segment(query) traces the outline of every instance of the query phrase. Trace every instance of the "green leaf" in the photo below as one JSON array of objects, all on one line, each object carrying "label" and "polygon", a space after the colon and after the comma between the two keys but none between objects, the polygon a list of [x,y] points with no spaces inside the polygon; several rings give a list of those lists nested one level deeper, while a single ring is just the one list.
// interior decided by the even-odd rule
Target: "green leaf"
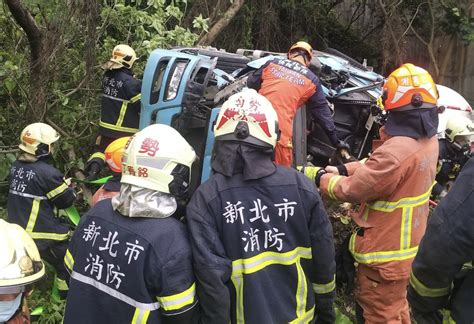
[{"label": "green leaf", "polygon": [[4,84],[6,89],[10,92],[11,92],[15,89],[16,85],[16,84],[12,79],[8,78],[6,80],[5,78]]},{"label": "green leaf", "polygon": [[336,307],[335,306],[336,319],[335,323],[340,324],[353,324],[353,322],[345,315]]}]

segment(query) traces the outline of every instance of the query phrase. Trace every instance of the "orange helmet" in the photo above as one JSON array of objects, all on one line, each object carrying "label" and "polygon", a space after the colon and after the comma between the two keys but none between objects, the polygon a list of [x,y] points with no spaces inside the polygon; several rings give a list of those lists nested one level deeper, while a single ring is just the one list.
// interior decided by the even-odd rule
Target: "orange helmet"
[{"label": "orange helmet", "polygon": [[311,61],[313,57],[313,50],[311,46],[311,45],[306,42],[302,41],[298,41],[298,42],[292,45],[288,51],[288,57],[293,50],[300,49],[306,52],[309,56],[309,61]]},{"label": "orange helmet", "polygon": [[116,173],[121,173],[122,169],[122,157],[125,147],[125,146],[128,141],[130,137],[124,137],[117,139],[110,143],[107,147],[105,151],[105,160],[107,163],[110,170]]},{"label": "orange helmet", "polygon": [[427,108],[436,106],[438,97],[436,86],[430,74],[422,68],[414,65],[410,63],[406,63],[391,73],[385,83],[383,88],[384,92],[384,108],[388,110],[405,108],[405,110],[420,108],[424,108],[423,105]]}]

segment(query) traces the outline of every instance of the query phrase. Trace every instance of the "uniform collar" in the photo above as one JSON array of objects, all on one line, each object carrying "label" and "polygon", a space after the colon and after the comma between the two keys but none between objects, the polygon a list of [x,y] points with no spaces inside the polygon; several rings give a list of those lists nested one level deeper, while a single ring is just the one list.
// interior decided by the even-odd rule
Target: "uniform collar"
[{"label": "uniform collar", "polygon": [[388,115],[385,125],[385,133],[391,136],[404,136],[416,139],[426,138],[430,138],[436,135],[439,121],[438,116],[437,109],[433,108],[431,109],[423,109],[404,111],[391,111]]},{"label": "uniform collar", "polygon": [[227,141],[216,141],[215,150],[212,162],[212,168],[214,172],[222,174],[227,177],[230,177],[235,174],[243,174],[244,180],[253,180],[265,177],[272,174],[276,171],[276,166],[271,159],[273,153],[273,149],[264,149],[244,143]]},{"label": "uniform collar", "polygon": [[114,174],[112,178],[108,179],[107,181],[104,185],[104,189],[108,191],[117,192],[119,192],[121,187],[121,182],[120,184],[121,177],[121,173],[117,173],[119,174]]}]

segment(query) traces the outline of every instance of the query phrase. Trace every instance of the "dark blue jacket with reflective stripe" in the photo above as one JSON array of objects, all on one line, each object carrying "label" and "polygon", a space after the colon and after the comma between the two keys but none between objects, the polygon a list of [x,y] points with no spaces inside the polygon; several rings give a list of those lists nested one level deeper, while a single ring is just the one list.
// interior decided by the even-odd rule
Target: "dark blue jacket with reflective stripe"
[{"label": "dark blue jacket with reflective stripe", "polygon": [[192,311],[196,303],[194,278],[192,270],[191,252],[184,225],[172,217],[162,219],[150,218],[133,218],[125,217],[112,209],[111,200],[107,199],[97,203],[92,209],[83,216],[71,240],[65,259],[65,265],[72,272],[65,314],[65,323],[157,323],[166,322],[166,318],[175,318]]},{"label": "dark blue jacket with reflective stripe", "polygon": [[[215,174],[197,189],[188,206],[186,219],[190,234],[195,271],[199,286],[198,292],[204,323],[234,323],[244,321],[248,323],[287,323],[292,321],[305,322],[312,319],[316,300],[316,312],[322,321],[333,322],[332,304],[334,296],[334,280],[335,266],[332,228],[314,184],[295,170],[283,167],[276,167],[275,171],[264,177],[253,180],[245,180],[242,173],[227,177],[221,174]],[[257,160],[253,168],[259,168]]]},{"label": "dark blue jacket with reflective stripe", "polygon": [[66,222],[57,217],[55,211],[55,207],[61,209],[69,207],[73,204],[75,194],[73,190],[66,185],[64,181],[63,174],[51,165],[42,160],[35,162],[23,162],[16,160],[13,165],[10,172],[10,183],[8,201],[8,220],[21,226],[34,238],[36,243],[41,250],[55,241],[67,239],[69,228]]},{"label": "dark blue jacket with reflective stripe", "polygon": [[110,70],[105,72],[102,81],[102,102],[100,128],[100,134],[108,137],[115,138],[129,136],[138,131],[139,123],[140,103],[141,81],[134,78],[131,70],[124,68]]},{"label": "dark blue jacket with reflective stripe", "polygon": [[[462,269],[464,264],[474,260],[474,158],[470,158],[462,170],[449,193],[441,201],[430,218],[426,233],[422,240],[416,257],[413,263],[408,294],[408,298],[411,305],[418,313],[429,313],[450,306],[453,319],[458,323],[474,323],[474,315],[473,299],[474,293],[474,270]],[[451,289],[451,285],[454,280],[454,290]]]}]

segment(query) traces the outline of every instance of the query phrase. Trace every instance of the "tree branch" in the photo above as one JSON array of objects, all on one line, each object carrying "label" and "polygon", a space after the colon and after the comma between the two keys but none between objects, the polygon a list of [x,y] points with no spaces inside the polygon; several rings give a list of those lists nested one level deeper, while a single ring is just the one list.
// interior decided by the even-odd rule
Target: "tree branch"
[{"label": "tree branch", "polygon": [[209,32],[202,37],[198,42],[198,45],[209,45],[215,40],[222,30],[223,30],[228,26],[230,22],[235,16],[238,12],[246,0],[235,0],[232,4],[218,21],[210,28]]},{"label": "tree branch", "polygon": [[398,40],[399,43],[404,36],[405,36],[408,31],[412,26],[413,22],[418,14],[418,12],[420,8],[423,4],[427,4],[427,2],[423,2],[418,5],[414,14],[412,18],[408,21],[408,25],[407,27]]},{"label": "tree branch", "polygon": [[5,0],[6,3],[11,13],[15,20],[25,32],[29,41],[31,48],[32,61],[34,61],[40,57],[41,40],[43,35],[41,31],[28,9],[24,7],[20,0]]}]

